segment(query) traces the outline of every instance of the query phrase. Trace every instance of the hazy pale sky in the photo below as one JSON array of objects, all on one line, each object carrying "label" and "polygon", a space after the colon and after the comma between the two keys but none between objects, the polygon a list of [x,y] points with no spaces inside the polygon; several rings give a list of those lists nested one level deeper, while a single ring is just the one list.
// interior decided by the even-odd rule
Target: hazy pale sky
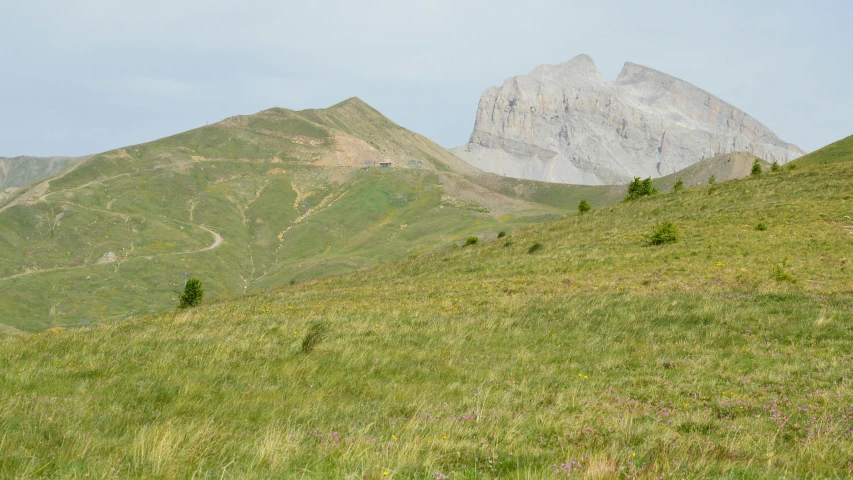
[{"label": "hazy pale sky", "polygon": [[853,0],[757,1],[510,0],[350,1],[151,0],[132,2],[109,0],[0,0],[0,155],[83,155],[160,138],[239,114],[247,114],[275,106],[297,109],[325,107],[357,95],[398,123],[451,148],[468,141],[479,98],[484,89],[545,63],[558,64],[584,52],[592,56],[603,75],[614,79],[625,61],[642,64],[684,79],[741,108],[775,131],[780,137],[810,151],[853,133]]}]

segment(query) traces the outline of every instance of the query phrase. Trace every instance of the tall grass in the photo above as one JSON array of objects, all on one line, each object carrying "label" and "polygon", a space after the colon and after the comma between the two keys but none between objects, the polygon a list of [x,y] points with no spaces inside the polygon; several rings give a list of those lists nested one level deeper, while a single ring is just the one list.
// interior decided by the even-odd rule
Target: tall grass
[{"label": "tall grass", "polygon": [[[853,314],[849,188],[853,165],[841,163],[719,184],[716,196],[697,189],[599,210],[596,214],[513,230],[514,244],[498,241],[431,254],[346,275],[307,282],[186,311],[75,330],[55,330],[0,339],[0,477],[227,478],[541,478],[545,477],[842,478],[852,476],[850,423]],[[646,248],[641,241],[653,225],[665,219],[679,224],[685,238],[665,248]],[[308,355],[301,353],[316,324],[333,330]],[[797,278],[795,283],[774,279],[775,264]],[[535,241],[548,246],[533,256],[526,253]],[[774,225],[768,232],[754,229],[758,220]]]}]

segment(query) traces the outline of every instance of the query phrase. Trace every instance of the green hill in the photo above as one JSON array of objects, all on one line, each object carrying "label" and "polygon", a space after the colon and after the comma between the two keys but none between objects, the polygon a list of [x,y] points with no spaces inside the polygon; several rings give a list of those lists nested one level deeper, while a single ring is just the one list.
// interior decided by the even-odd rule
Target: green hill
[{"label": "green hill", "polygon": [[204,277],[209,300],[221,299],[327,275],[347,272],[452,246],[471,235],[489,238],[500,232],[572,213],[583,195],[596,206],[618,202],[622,189],[560,186],[502,178],[476,170],[427,139],[398,126],[358,99],[351,99],[327,109],[299,111],[275,109],[237,117],[160,140],[95,155],[62,174],[18,193],[0,206],[0,322],[28,332],[55,326],[81,325],[172,309],[186,276]]},{"label": "green hill", "polygon": [[818,165],[840,162],[845,162],[853,160],[853,135],[852,135],[804,156],[792,162],[791,165],[799,166]]},{"label": "green hill", "polygon": [[[853,288],[853,161],[776,172],[602,208],[587,214],[517,229],[504,239],[432,252],[356,272],[304,282],[182,312],[70,330],[55,330],[0,340],[0,476],[160,478],[572,478],[843,478],[851,476]],[[224,163],[199,162],[234,179],[201,184],[228,190],[218,197],[200,195],[193,222],[214,223],[205,211],[264,195],[234,186],[242,170]],[[112,198],[134,228],[160,228],[178,235],[175,224],[133,210],[140,193],[93,190],[89,197],[77,197],[80,188],[56,195],[76,202]],[[417,180],[428,171],[358,172],[366,192],[382,192],[394,176],[417,192]],[[228,245],[242,231],[248,242],[265,237],[247,227],[274,221],[275,215],[253,224],[255,200],[244,230],[217,223]],[[680,235],[676,243],[652,246],[647,237],[660,222],[672,222]],[[215,289],[229,273],[223,260],[207,257],[213,268],[200,271],[203,282]],[[188,196],[162,200],[152,183],[149,204],[175,205],[174,219]],[[223,178],[197,166],[180,178]],[[375,227],[361,229],[345,224],[348,237]],[[381,196],[366,197],[383,213]],[[267,271],[275,271],[274,263],[260,259]],[[333,222],[352,221],[342,213]]]}]

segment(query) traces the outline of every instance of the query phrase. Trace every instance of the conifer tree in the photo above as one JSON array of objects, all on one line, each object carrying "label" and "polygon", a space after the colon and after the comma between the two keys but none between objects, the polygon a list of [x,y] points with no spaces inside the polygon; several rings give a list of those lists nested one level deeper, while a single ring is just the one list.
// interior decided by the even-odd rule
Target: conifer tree
[{"label": "conifer tree", "polygon": [[635,177],[633,181],[628,186],[627,197],[623,200],[628,201],[635,200],[644,196],[650,196],[658,193],[658,189],[654,187],[651,177],[642,180],[638,177]]},{"label": "conifer tree", "polygon": [[751,170],[751,176],[757,176],[761,174],[762,172],[762,168],[761,163],[759,159],[755,159]]},{"label": "conifer tree", "polygon": [[179,309],[184,309],[196,306],[202,302],[204,295],[200,280],[193,278],[189,278],[186,283],[183,293],[179,295]]}]

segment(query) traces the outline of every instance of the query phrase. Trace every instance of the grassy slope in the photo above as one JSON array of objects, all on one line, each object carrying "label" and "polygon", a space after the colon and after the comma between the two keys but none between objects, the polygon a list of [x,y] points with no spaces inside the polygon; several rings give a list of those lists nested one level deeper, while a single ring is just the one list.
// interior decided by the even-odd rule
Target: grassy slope
[{"label": "grassy slope", "polygon": [[801,166],[820,165],[839,162],[845,162],[853,160],[853,135],[804,156],[792,162],[792,165]]},{"label": "grassy slope", "polygon": [[[449,246],[469,235],[487,236],[545,219],[556,219],[575,207],[575,186],[558,187],[496,178],[467,167],[441,147],[398,126],[356,98],[327,109],[296,112],[279,108],[239,117],[163,139],[96,155],[66,174],[50,181],[48,189],[0,213],[0,322],[27,331],[121,318],[171,309],[186,273],[205,279],[209,299],[219,299],[325,275],[345,272]],[[332,153],[353,165],[362,165],[362,158],[390,158],[401,167],[414,158],[423,160],[423,168],[364,169],[336,165]],[[202,226],[220,233],[225,243],[210,251],[214,236]],[[117,255],[118,262],[97,264],[108,251]]]},{"label": "grassy slope", "polygon": [[[255,478],[457,478],[626,477],[837,478],[852,475],[853,361],[849,340],[853,330],[852,162],[757,176],[675,194],[665,194],[513,232],[507,239],[437,253],[203,307],[187,312],[69,331],[58,330],[0,341],[0,471],[0,475],[145,478],[206,477]],[[673,221],[682,232],[679,243],[650,248],[643,238],[658,221]],[[312,353],[301,353],[301,345],[319,322],[328,328]],[[535,242],[545,247],[536,254],[526,253]]]}]

